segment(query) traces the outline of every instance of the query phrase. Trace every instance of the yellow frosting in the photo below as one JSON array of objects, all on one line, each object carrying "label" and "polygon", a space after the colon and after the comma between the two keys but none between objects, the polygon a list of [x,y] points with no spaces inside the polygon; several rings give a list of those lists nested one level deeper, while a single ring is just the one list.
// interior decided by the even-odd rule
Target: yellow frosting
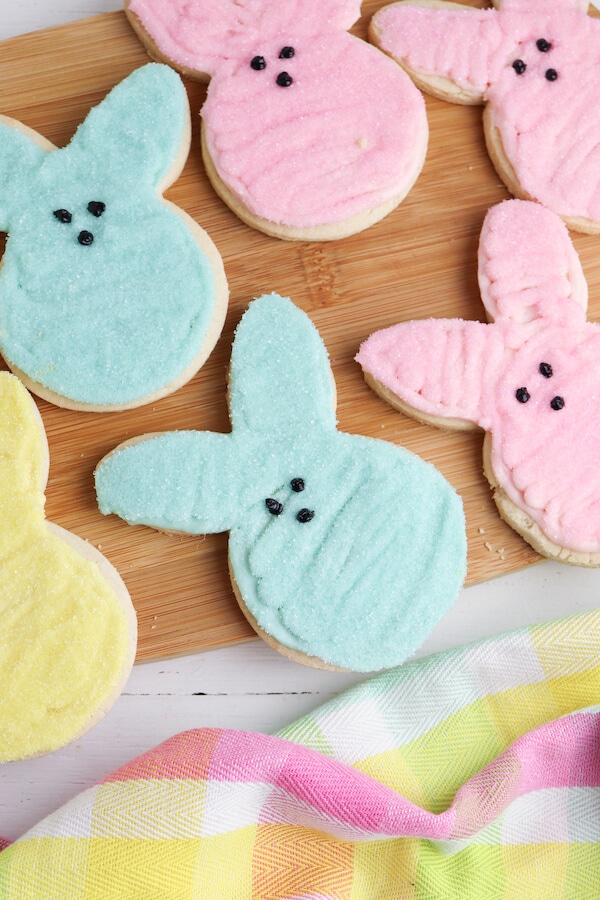
[{"label": "yellow frosting", "polygon": [[45,522],[44,513],[47,452],[44,433],[29,394],[15,376],[0,371],[0,762],[53,751],[78,735],[118,689],[129,651],[126,615],[109,583],[105,580],[96,564],[80,554]]}]

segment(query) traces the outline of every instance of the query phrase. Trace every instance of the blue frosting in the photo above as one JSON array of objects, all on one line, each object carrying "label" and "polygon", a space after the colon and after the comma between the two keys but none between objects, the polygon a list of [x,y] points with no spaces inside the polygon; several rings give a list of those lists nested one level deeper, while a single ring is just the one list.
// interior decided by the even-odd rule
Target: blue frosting
[{"label": "blue frosting", "polygon": [[[160,198],[160,194],[187,135],[189,112],[186,93],[179,76],[166,66],[149,64],[133,72],[90,112],[67,147],[48,151],[22,129],[0,122],[0,227],[9,232],[0,278],[0,345],[9,365],[48,390],[76,404],[99,406],[136,405],[167,387],[206,353],[207,333],[214,344],[224,315],[227,293],[218,286],[214,268],[221,265],[216,249],[198,226]],[[98,216],[88,210],[89,201],[105,204]],[[91,244],[79,243],[84,231],[94,236]],[[66,209],[71,221],[63,221],[53,213]]]},{"label": "blue frosting", "polygon": [[[244,603],[259,627],[282,645],[337,666],[366,672],[399,664],[416,649],[457,598],[465,574],[466,546],[464,518],[460,498],[434,467],[391,443],[339,432],[335,422],[333,385],[325,349],[309,318],[288,300],[271,294],[252,303],[236,332],[230,372],[231,433],[169,432],[116,450],[101,462],[96,472],[96,488],[101,512],[116,513],[129,522],[194,533],[230,531],[229,552],[233,576]],[[270,512],[265,500],[277,501],[276,514]]]}]

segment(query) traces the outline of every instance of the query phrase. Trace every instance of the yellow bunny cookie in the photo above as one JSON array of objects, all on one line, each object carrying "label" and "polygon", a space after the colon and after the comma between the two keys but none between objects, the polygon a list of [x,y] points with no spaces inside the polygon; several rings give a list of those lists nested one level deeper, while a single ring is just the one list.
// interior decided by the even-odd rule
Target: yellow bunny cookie
[{"label": "yellow bunny cookie", "polygon": [[0,685],[0,762],[48,753],[78,737],[102,717],[121,690],[133,662],[137,632],[135,615],[127,590],[113,566],[88,543],[44,519],[44,490],[48,473],[48,450],[42,422],[33,400],[19,380],[7,372],[0,372]]}]

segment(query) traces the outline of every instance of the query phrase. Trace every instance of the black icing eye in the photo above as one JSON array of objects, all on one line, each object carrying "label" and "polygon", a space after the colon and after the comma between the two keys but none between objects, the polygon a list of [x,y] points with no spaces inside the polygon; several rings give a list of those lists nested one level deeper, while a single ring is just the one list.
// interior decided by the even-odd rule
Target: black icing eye
[{"label": "black icing eye", "polygon": [[282,48],[279,55],[279,59],[289,59],[294,57],[295,53],[294,47],[287,46]]},{"label": "black icing eye", "polygon": [[250,65],[253,70],[260,71],[266,69],[266,62],[264,56],[257,55],[252,58]]},{"label": "black icing eye", "polygon": [[545,75],[546,79],[550,81],[554,81],[558,78],[558,74],[556,70],[552,68],[548,68],[550,69],[546,70]]},{"label": "black icing eye", "polygon": [[529,401],[530,395],[526,387],[522,387],[517,389],[515,395],[517,400],[521,403],[525,403]]},{"label": "black icing eye", "polygon": [[549,363],[543,362],[539,364],[539,371],[542,376],[546,378],[552,377],[553,373],[552,367]]},{"label": "black icing eye", "polygon": [[545,39],[541,38],[536,41],[537,49],[541,52],[547,52],[552,48],[552,44]]},{"label": "black icing eye", "polygon": [[265,504],[268,510],[271,515],[278,516],[283,512],[284,507],[280,502],[273,498],[265,498]]},{"label": "black icing eye", "polygon": [[519,75],[523,74],[526,70],[527,67],[525,62],[521,59],[517,59],[511,64],[516,73]]},{"label": "black icing eye", "polygon": [[70,223],[72,220],[72,214],[67,210],[61,208],[54,211],[53,214],[61,223]]},{"label": "black icing eye", "polygon": [[78,242],[84,246],[88,246],[92,244],[94,240],[94,237],[92,233],[86,230],[82,230],[78,235]]},{"label": "black icing eye", "polygon": [[565,405],[565,402],[563,398],[559,396],[555,396],[550,402],[550,405],[552,409],[557,411],[562,409]]},{"label": "black icing eye", "polygon": [[297,520],[301,523],[306,523],[312,520],[315,514],[314,510],[310,510],[305,507],[298,512],[296,516]]},{"label": "black icing eye", "polygon": [[87,206],[87,210],[95,217],[100,217],[106,209],[106,205],[101,201],[90,201]]},{"label": "black icing eye", "polygon": [[305,487],[305,481],[301,478],[294,478],[290,483],[293,491],[298,493],[304,491]]},{"label": "black icing eye", "polygon": [[293,81],[292,77],[286,72],[280,72],[276,79],[276,84],[282,87],[287,87],[291,85]]}]

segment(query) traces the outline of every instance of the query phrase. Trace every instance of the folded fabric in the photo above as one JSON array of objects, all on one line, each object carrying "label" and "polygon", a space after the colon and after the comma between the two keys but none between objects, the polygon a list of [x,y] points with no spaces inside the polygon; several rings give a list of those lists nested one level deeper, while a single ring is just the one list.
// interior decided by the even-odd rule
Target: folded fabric
[{"label": "folded fabric", "polygon": [[204,728],[180,734],[125,766],[45,820],[0,853],[0,897],[7,900],[185,900],[491,900],[590,899],[600,897],[600,707],[593,706],[600,698],[600,613],[594,612],[500,636],[410,663],[364,682],[274,736]]}]

